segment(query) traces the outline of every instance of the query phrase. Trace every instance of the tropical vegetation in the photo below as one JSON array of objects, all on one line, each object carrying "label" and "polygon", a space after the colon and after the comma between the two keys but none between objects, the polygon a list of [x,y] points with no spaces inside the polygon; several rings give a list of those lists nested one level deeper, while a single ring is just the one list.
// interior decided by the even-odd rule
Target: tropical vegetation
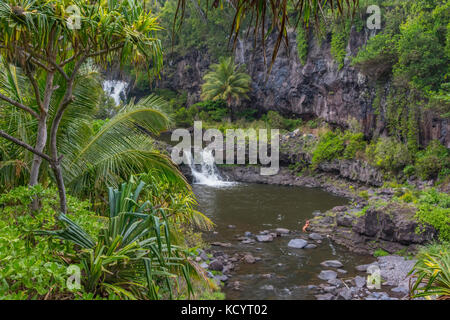
[{"label": "tropical vegetation", "polygon": [[250,91],[251,77],[243,71],[243,68],[236,65],[231,57],[225,58],[219,58],[219,63],[210,66],[211,70],[203,77],[204,82],[202,86],[202,98],[206,100],[221,100],[226,101],[227,105],[230,109],[231,113],[231,119],[234,120],[234,115],[236,112],[237,106],[242,99],[248,99],[247,91]]},{"label": "tropical vegetation", "polygon": [[[418,224],[417,232],[430,225],[438,232],[437,242],[421,249],[411,274],[414,280],[410,289],[412,298],[450,299],[450,198],[447,187],[450,182],[450,149],[437,139],[422,139],[421,125],[448,119],[450,114],[450,2],[443,0],[362,1],[244,0],[191,1],[181,0],[148,1],[126,0],[2,0],[0,8],[0,299],[200,299],[206,297],[223,297],[195,258],[204,245],[200,232],[213,229],[213,222],[197,210],[197,201],[188,182],[157,142],[158,135],[175,127],[191,127],[196,119],[222,131],[238,128],[280,129],[288,137],[302,137],[298,145],[281,145],[305,153],[289,168],[298,175],[318,175],[321,166],[331,162],[357,160],[380,172],[386,184],[392,184],[394,195],[389,201],[372,197],[365,190],[354,196],[365,201],[355,214],[362,216],[370,207],[382,207],[387,211],[407,207]],[[260,73],[268,77],[274,70],[281,47],[294,46],[296,66],[303,66],[310,62],[314,40],[334,59],[326,67],[338,73],[345,67],[352,68],[368,81],[371,91],[361,93],[374,123],[386,125],[370,133],[363,130],[357,120],[349,118],[347,123],[329,123],[309,113],[295,116],[280,107],[254,109],[252,89],[264,84],[254,82],[250,74]],[[349,42],[352,33],[364,31],[368,3],[380,5],[383,15],[381,31],[367,32],[370,36],[358,52],[351,53]],[[118,105],[101,88],[107,72],[117,72],[129,80],[135,96]],[[194,94],[166,81],[179,74],[199,78],[191,87],[198,91]],[[253,70],[244,64],[257,59],[263,61],[264,68]],[[192,56],[197,65],[179,64],[179,60]],[[381,257],[388,253],[380,248],[373,253]]]}]

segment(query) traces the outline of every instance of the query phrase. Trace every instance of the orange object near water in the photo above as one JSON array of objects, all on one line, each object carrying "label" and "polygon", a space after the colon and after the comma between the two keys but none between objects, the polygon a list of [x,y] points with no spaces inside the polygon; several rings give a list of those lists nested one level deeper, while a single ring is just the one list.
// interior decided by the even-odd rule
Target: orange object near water
[{"label": "orange object near water", "polygon": [[307,228],[308,228],[310,223],[309,220],[306,220],[306,222],[302,229],[303,232],[307,232]]}]

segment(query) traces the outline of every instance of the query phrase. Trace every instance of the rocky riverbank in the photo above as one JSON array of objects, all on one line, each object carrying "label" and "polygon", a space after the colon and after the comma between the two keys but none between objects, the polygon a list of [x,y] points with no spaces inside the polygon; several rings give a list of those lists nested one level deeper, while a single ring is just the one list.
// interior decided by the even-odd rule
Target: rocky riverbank
[{"label": "rocky riverbank", "polygon": [[354,267],[362,274],[352,278],[346,278],[347,271],[343,269],[343,264],[339,261],[325,261],[321,264],[329,270],[323,270],[318,277],[326,281],[318,286],[310,286],[311,290],[315,290],[318,294],[315,297],[319,300],[390,300],[409,299],[409,289],[410,277],[408,274],[416,262],[416,260],[408,260],[403,257],[394,255],[380,257],[373,263]]},{"label": "rocky riverbank", "polygon": [[[349,265],[338,260],[326,260],[319,264],[323,269],[315,276],[322,282],[305,286],[317,300],[388,300],[409,299],[409,288],[410,278],[408,274],[417,261],[396,255],[389,255],[375,259],[371,262],[363,265]],[[245,244],[257,245],[263,248],[265,244],[278,241],[277,238],[288,238],[287,249],[292,250],[313,250],[330,240],[317,233],[303,233],[282,228],[278,228],[271,230],[265,230],[257,234],[247,232],[243,235],[238,235],[229,242],[211,242],[211,248],[206,251],[199,250],[197,260],[201,267],[205,268],[209,277],[213,279],[218,285],[222,285],[234,291],[243,291],[243,285],[239,280],[235,280],[235,275],[242,266],[265,263],[264,259],[250,251],[242,250],[241,246]],[[278,291],[285,296],[291,295],[295,288],[285,288]],[[272,279],[277,274],[270,273],[257,275],[262,279]],[[274,285],[261,285],[260,290],[276,291]]]},{"label": "rocky riverbank", "polygon": [[[336,207],[326,212],[315,212],[311,219],[310,230],[326,235],[337,243],[345,246],[356,253],[371,254],[380,249],[390,253],[402,252],[414,252],[418,246],[426,243],[436,238],[437,234],[436,230],[430,226],[419,224],[415,218],[415,206],[402,205],[391,201],[398,191],[391,188],[377,188],[340,178],[333,174],[324,172],[313,175],[298,176],[288,168],[281,168],[278,174],[273,176],[260,176],[258,167],[248,166],[222,166],[219,171],[230,180],[251,183],[261,183],[322,188],[327,191],[337,195],[351,199],[351,205]],[[375,201],[379,204],[379,208],[371,208],[368,204]],[[366,197],[361,197],[362,192]]]}]

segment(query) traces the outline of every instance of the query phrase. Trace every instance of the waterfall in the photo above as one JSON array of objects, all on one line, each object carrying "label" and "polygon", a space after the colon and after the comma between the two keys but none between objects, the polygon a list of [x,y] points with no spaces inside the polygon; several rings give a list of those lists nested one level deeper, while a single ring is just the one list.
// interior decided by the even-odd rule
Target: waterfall
[{"label": "waterfall", "polygon": [[120,105],[122,101],[126,101],[126,90],[128,86],[128,83],[124,81],[118,80],[105,80],[103,83],[103,91],[114,99],[116,105]]},{"label": "waterfall", "polygon": [[201,164],[196,165],[193,160],[192,153],[185,153],[184,155],[186,159],[185,163],[190,167],[193,178],[193,183],[196,184],[205,185],[215,187],[231,186],[237,183],[224,180],[221,176],[215,164],[215,160],[212,151],[207,149],[203,149],[201,153]]},{"label": "waterfall", "polygon": [[240,61],[241,59],[240,63],[242,64],[245,64],[245,47],[243,42],[239,37],[237,38],[239,45],[239,49],[238,51],[240,55]]}]

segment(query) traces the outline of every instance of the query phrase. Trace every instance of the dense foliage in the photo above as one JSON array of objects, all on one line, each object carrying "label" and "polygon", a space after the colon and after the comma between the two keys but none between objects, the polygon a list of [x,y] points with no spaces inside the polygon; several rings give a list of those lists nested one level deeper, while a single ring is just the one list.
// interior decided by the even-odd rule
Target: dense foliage
[{"label": "dense foliage", "polygon": [[[47,240],[35,235],[34,231],[41,229],[53,229],[58,225],[56,221],[58,202],[56,189],[45,189],[39,185],[31,187],[22,186],[0,196],[0,228],[2,232],[0,239],[0,298],[5,299],[41,299],[45,298],[52,299],[68,297],[79,298],[68,290],[66,283],[68,277],[67,268],[69,260],[64,260],[63,255],[75,254],[75,246],[64,244],[59,241]],[[88,210],[90,203],[80,201],[70,196],[68,196],[68,212],[73,220],[91,233],[96,235],[104,223],[103,219]],[[30,214],[29,206],[35,196],[39,196],[42,204],[41,210],[33,215]],[[80,290],[80,295],[86,297],[84,290]]]},{"label": "dense foliage", "polygon": [[450,5],[448,1],[432,0],[422,1],[400,1],[384,10],[385,22],[382,30],[368,41],[366,46],[353,59],[353,64],[362,70],[373,79],[392,79],[393,85],[389,90],[389,98],[386,102],[385,112],[391,134],[397,136],[414,148],[417,144],[418,131],[417,126],[422,111],[427,108],[434,110],[443,117],[448,117],[450,110],[449,97],[450,93],[448,83],[450,57],[448,47],[450,36],[448,29],[450,21]]},{"label": "dense foliage", "polygon": [[430,299],[437,298],[442,300],[446,300],[450,299],[450,255],[448,242],[440,245],[438,244],[423,248],[418,255],[418,261],[410,272],[415,279],[411,292],[412,298],[423,297]]}]

